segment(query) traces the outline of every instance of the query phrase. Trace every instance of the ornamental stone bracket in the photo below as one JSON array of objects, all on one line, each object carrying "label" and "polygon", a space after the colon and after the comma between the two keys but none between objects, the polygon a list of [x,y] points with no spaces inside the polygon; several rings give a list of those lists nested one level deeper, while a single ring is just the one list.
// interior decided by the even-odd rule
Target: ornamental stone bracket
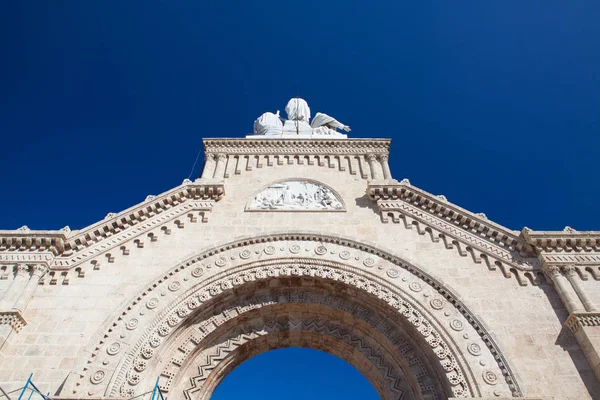
[{"label": "ornamental stone bracket", "polygon": [[571,314],[565,323],[565,324],[574,334],[578,332],[582,327],[600,327],[600,312],[577,312]]},{"label": "ornamental stone bracket", "polygon": [[8,311],[0,311],[0,325],[7,325],[11,327],[14,331],[18,333],[27,323],[21,312],[18,310],[12,310]]},{"label": "ornamental stone bracket", "polygon": [[565,324],[573,333],[577,341],[584,353],[588,362],[598,379],[600,379],[600,312],[575,312],[570,315]]},{"label": "ornamental stone bracket", "polygon": [[217,179],[199,178],[194,181],[193,185],[189,188],[190,194],[196,198],[200,198],[204,200],[212,200],[217,201],[221,199],[225,194],[224,181],[221,179]]}]

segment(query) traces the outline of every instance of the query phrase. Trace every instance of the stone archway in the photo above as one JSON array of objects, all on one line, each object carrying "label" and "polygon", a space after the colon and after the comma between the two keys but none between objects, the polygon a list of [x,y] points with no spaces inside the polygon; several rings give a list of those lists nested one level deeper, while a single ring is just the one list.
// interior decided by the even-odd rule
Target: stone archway
[{"label": "stone archway", "polygon": [[250,356],[278,347],[299,346],[318,348],[347,360],[365,375],[384,399],[441,399],[452,397],[521,396],[517,382],[497,346],[473,315],[443,286],[414,266],[405,263],[387,252],[355,242],[321,235],[281,234],[235,242],[203,252],[178,265],[147,288],[109,325],[96,346],[77,382],[68,382],[66,389],[91,387],[110,397],[131,397],[141,392],[160,376],[163,390],[190,399],[207,399],[226,374]]}]

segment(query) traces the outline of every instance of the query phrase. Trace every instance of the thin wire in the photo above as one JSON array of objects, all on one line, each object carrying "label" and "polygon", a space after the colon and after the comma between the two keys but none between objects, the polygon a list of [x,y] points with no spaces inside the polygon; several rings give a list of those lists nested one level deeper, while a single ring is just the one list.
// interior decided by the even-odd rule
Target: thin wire
[{"label": "thin wire", "polygon": [[194,162],[191,170],[189,175],[187,179],[189,180],[191,177],[193,173],[199,158],[202,148],[201,146],[198,151],[197,157],[196,158]]}]

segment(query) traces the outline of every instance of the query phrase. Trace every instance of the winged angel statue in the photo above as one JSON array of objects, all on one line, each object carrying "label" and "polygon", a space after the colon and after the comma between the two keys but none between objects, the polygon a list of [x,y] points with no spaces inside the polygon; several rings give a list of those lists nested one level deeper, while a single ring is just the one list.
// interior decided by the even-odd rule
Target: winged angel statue
[{"label": "winged angel statue", "polygon": [[292,98],[287,104],[285,108],[288,119],[281,118],[278,111],[275,113],[267,112],[261,115],[254,123],[254,134],[267,136],[298,135],[321,136],[345,136],[337,131],[338,128],[346,132],[350,132],[350,127],[341,123],[334,118],[326,114],[318,112],[309,125],[309,121],[311,116],[309,107],[306,101],[300,98]]}]

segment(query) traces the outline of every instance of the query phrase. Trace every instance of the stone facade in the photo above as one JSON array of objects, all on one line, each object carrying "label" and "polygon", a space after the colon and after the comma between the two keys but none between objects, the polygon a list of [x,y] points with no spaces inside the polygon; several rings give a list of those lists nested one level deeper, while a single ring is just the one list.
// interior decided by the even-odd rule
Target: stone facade
[{"label": "stone facade", "polygon": [[347,360],[367,377],[383,399],[513,398],[577,400],[600,397],[600,232],[578,232],[568,228],[561,232],[512,231],[449,202],[444,196],[433,195],[392,177],[388,163],[390,140],[333,138],[204,139],[206,161],[201,177],[165,192],[81,230],[31,231],[26,227],[13,231],[0,231],[0,385],[6,392],[21,387],[32,372],[37,386],[61,399],[123,399],[148,393],[159,376],[161,388],[173,399],[207,399],[228,372],[250,357],[270,349],[291,346],[318,348]]}]

